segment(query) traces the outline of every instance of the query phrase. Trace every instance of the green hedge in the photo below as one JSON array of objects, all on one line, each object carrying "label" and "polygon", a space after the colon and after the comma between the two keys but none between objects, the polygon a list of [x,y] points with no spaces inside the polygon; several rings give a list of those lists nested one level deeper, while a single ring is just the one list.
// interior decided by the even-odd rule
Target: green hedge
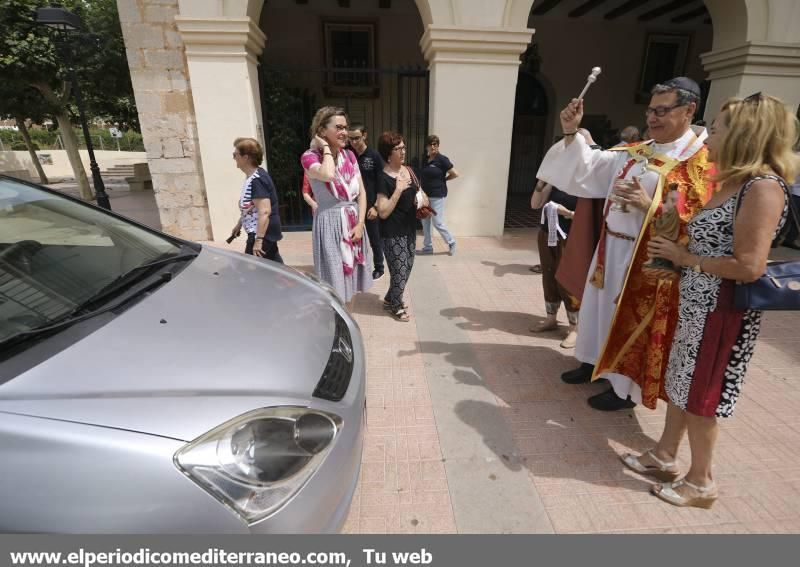
[{"label": "green hedge", "polygon": [[[107,129],[90,129],[94,150],[118,150],[117,141],[121,151],[145,151],[141,134],[131,130],[123,132],[123,136],[120,140],[113,139]],[[45,150],[61,149],[58,140],[59,130],[52,131],[32,127],[29,131],[33,144]],[[24,140],[18,131],[7,129],[0,129],[0,138],[7,149],[13,148],[17,151],[25,150]],[[86,148],[82,130],[76,127],[75,131],[81,150]],[[16,150],[17,145],[21,145],[21,150]]]}]

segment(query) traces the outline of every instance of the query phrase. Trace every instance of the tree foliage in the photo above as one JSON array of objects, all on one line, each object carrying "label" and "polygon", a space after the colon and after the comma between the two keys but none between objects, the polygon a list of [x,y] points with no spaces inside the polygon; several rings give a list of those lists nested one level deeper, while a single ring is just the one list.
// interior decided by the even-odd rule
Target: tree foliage
[{"label": "tree foliage", "polygon": [[75,68],[86,103],[86,109],[90,117],[102,117],[133,125],[137,124],[135,105],[115,0],[62,0],[62,6],[83,18],[85,30],[62,35],[64,41],[56,41],[56,33],[36,23],[36,8],[50,6],[49,0],[4,0],[0,4],[0,80],[18,85],[29,85],[39,90],[50,105],[71,110],[68,64]]}]

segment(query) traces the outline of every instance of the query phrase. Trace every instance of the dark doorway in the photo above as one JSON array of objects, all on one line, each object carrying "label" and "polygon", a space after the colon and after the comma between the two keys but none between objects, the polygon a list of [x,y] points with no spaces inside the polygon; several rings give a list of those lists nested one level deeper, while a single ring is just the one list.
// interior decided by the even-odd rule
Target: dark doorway
[{"label": "dark doorway", "polygon": [[380,134],[387,130],[398,130],[406,139],[409,165],[418,166],[424,157],[424,140],[427,133],[429,105],[429,75],[427,70],[414,67],[392,69],[348,68],[288,68],[261,66],[260,71],[263,116],[265,120],[265,136],[268,167],[278,189],[282,224],[288,230],[309,230],[312,223],[311,213],[301,194],[303,174],[299,159],[301,154],[308,148],[310,123],[316,110],[323,106],[341,106],[347,111],[351,123],[363,123],[369,131],[369,144],[374,147]]},{"label": "dark doorway", "polygon": [[529,199],[536,180],[536,172],[547,147],[545,138],[547,117],[549,108],[547,95],[544,87],[537,77],[539,70],[539,60],[536,45],[532,44],[523,55],[517,82],[507,196],[506,215],[506,227],[537,226],[539,216],[530,209]]}]

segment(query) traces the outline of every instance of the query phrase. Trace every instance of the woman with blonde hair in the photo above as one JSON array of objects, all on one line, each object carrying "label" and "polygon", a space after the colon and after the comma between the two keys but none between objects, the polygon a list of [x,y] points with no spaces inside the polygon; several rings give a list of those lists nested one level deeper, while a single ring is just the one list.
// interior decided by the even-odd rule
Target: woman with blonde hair
[{"label": "woman with blonde hair", "polygon": [[344,110],[337,107],[323,107],[318,110],[313,119],[310,131],[311,139],[310,149],[301,156],[301,163],[309,180],[317,206],[312,231],[314,265],[318,277],[331,285],[345,302],[350,302],[355,293],[368,290],[372,284],[372,261],[365,231],[366,194],[355,155],[346,148],[348,140],[348,120]]},{"label": "woman with blonde hair", "polygon": [[[797,120],[783,102],[773,97],[759,93],[743,99],[733,99],[726,102],[711,126],[708,140],[709,158],[717,164],[718,192],[688,224],[690,240],[688,248],[658,237],[648,245],[652,256],[666,259],[681,267],[679,320],[672,347],[665,379],[665,389],[669,400],[664,431],[656,447],[640,455],[625,454],[620,457],[628,468],[659,480],[650,490],[655,496],[674,505],[709,508],[719,496],[712,472],[712,457],[718,434],[718,418],[731,416],[741,391],[746,371],[760,330],[761,311],[740,309],[733,304],[736,282],[753,282],[765,273],[771,243],[786,221],[789,201],[786,179],[793,179],[800,164],[791,149],[797,138]],[[691,450],[691,466],[682,479],[675,459],[680,443],[687,431]]]}]

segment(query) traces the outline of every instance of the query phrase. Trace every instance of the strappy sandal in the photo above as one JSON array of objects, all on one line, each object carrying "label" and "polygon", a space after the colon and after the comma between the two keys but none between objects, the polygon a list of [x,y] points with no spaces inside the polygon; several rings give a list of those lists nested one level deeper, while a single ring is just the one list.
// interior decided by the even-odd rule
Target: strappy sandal
[{"label": "strappy sandal", "polygon": [[[681,507],[696,507],[706,509],[710,509],[718,498],[718,491],[715,483],[705,487],[701,487],[688,482],[684,479],[675,481],[661,484],[656,484],[651,487],[650,492],[660,499],[673,505]],[[685,485],[694,491],[697,495],[688,497],[680,495],[675,489]]]},{"label": "strappy sandal", "polygon": [[[393,310],[394,308],[391,303],[390,303],[385,300],[383,300],[383,309],[389,311]],[[402,308],[408,311],[409,307],[410,306],[406,303],[402,303]]]},{"label": "strappy sandal", "polygon": [[408,313],[405,308],[401,307],[396,309],[389,311],[393,318],[399,321],[404,322],[410,322],[410,317]]},{"label": "strappy sandal", "polygon": [[[621,461],[629,468],[635,472],[643,475],[652,477],[663,482],[671,482],[676,480],[680,474],[676,461],[668,462],[663,461],[656,457],[652,449],[648,449],[644,454],[638,456],[630,453],[620,455]],[[645,455],[649,456],[658,465],[643,465],[639,459]]]}]

